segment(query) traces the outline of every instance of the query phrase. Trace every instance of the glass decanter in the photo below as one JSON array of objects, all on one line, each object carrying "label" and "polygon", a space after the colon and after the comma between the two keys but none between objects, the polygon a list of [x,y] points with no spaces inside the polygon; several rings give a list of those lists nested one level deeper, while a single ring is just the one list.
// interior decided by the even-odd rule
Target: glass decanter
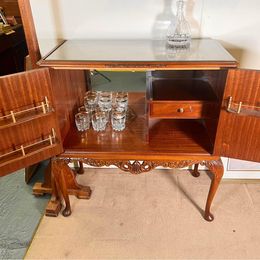
[{"label": "glass decanter", "polygon": [[178,0],[177,3],[177,10],[176,21],[172,22],[169,27],[167,34],[167,43],[168,47],[177,48],[187,48],[190,46],[191,40],[191,32],[189,24],[185,18],[184,15],[184,1],[182,0]]}]

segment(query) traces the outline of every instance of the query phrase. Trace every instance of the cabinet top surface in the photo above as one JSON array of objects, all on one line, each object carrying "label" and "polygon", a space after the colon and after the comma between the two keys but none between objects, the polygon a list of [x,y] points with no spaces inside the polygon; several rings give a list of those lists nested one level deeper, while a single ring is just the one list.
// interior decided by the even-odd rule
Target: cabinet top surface
[{"label": "cabinet top surface", "polygon": [[222,63],[228,65],[235,66],[236,60],[224,49],[220,43],[212,39],[193,39],[189,49],[176,50],[167,47],[165,41],[157,40],[67,40],[42,60],[40,64],[43,65],[52,65],[70,62],[71,65],[82,62],[88,63],[95,62],[105,63],[122,62],[133,62],[172,63]]}]

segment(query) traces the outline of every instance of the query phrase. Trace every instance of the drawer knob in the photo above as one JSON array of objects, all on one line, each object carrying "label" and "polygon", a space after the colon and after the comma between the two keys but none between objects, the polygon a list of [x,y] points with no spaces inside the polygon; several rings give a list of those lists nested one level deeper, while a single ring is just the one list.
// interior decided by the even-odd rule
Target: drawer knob
[{"label": "drawer knob", "polygon": [[184,108],[179,108],[177,111],[180,113],[184,113]]}]

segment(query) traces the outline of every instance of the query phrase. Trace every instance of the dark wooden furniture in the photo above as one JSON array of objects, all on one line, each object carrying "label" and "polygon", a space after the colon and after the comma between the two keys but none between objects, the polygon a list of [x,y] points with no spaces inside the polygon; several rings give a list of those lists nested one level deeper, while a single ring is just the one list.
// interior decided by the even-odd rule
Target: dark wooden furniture
[{"label": "dark wooden furniture", "polygon": [[1,6],[4,10],[6,16],[14,16],[17,22],[17,23],[21,24],[21,16],[18,4],[18,0],[0,0],[0,8]]},{"label": "dark wooden furniture", "polygon": [[4,11],[6,16],[14,16],[18,24],[18,25],[11,27],[16,32],[13,34],[7,35],[0,33],[0,76],[5,75],[23,71],[25,68],[24,62],[25,58],[28,53],[24,32],[21,20],[21,15],[19,10],[18,1],[16,0],[0,0],[0,7],[2,7]]},{"label": "dark wooden furniture", "polygon": [[[80,198],[90,198],[91,192],[90,188],[79,185],[76,181],[76,173],[67,164],[73,162],[79,163],[79,169],[82,173],[82,163],[94,166],[105,166],[114,165],[123,170],[136,174],[147,172],[159,166],[174,168],[182,168],[188,166],[194,166],[193,176],[198,176],[198,164],[204,165],[214,174],[206,203],[204,218],[209,221],[214,220],[210,210],[211,204],[223,174],[223,166],[219,156],[224,156],[256,161],[260,162],[260,123],[259,119],[260,85],[260,72],[236,69],[237,63],[216,41],[208,39],[194,40],[190,51],[186,53],[178,53],[158,52],[157,45],[163,43],[156,41],[65,41],[46,56],[40,59],[36,36],[28,0],[20,2],[29,50],[35,70],[20,74],[0,78],[0,133],[2,137],[0,141],[0,168],[2,176],[22,167],[26,167],[44,159],[52,157],[52,163],[46,174],[46,182],[34,188],[35,195],[52,192],[52,198],[46,210],[46,215],[55,216],[60,212],[62,198],[65,202],[64,217],[72,214],[68,194],[73,194]],[[92,129],[82,134],[76,131],[74,124],[74,115],[82,101],[84,93],[90,87],[84,71],[94,69],[140,71],[147,71],[147,93],[131,93],[129,105],[133,113],[124,132],[115,133],[109,128],[103,133],[96,133]],[[45,68],[37,68],[37,64]]]},{"label": "dark wooden furniture", "polygon": [[25,37],[22,25],[21,24],[13,27],[12,28],[15,32],[15,33],[8,35],[6,35],[2,33],[0,33],[0,76],[5,75],[22,71],[24,70],[24,62],[25,58],[28,53],[26,43]]}]

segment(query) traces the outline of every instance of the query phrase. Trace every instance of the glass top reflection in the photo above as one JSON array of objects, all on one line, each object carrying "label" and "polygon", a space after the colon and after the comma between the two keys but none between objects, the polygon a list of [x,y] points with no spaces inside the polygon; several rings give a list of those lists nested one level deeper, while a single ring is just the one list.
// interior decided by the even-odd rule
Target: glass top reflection
[{"label": "glass top reflection", "polygon": [[192,39],[191,45],[189,49],[173,49],[166,46],[166,42],[161,40],[109,40],[70,40],[66,41],[58,48],[55,51],[45,58],[46,61],[96,61],[111,62],[115,61],[122,62],[137,62],[141,61],[154,62],[169,62],[174,61],[183,62],[187,61],[200,62],[235,62],[236,60],[223,48],[221,44],[214,40],[210,39]]}]

